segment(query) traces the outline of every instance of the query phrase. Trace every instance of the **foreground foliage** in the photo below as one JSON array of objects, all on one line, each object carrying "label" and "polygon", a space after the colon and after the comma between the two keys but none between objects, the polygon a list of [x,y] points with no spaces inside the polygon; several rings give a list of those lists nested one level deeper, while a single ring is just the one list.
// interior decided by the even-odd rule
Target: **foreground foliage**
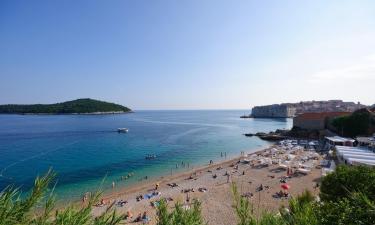
[{"label": "foreground foliage", "polygon": [[[113,205],[109,207],[100,217],[93,218],[91,214],[93,205],[97,202],[100,196],[99,192],[95,194],[90,199],[88,203],[85,207],[75,207],[71,205],[64,209],[60,210],[56,210],[55,199],[53,191],[48,194],[48,187],[56,175],[51,170],[47,174],[42,177],[37,177],[35,181],[34,186],[30,194],[25,198],[21,199],[19,189],[11,187],[8,187],[4,190],[0,192],[0,225],[114,225],[119,224],[123,217],[117,215],[115,210],[113,210]],[[39,206],[42,206],[37,210],[35,209]]]},{"label": "foreground foliage", "polygon": [[317,220],[317,216],[314,205],[314,198],[310,192],[304,192],[300,197],[294,198],[289,201],[289,208],[281,208],[279,214],[273,214],[268,212],[264,212],[257,217],[252,213],[253,209],[251,204],[248,199],[240,196],[238,192],[235,184],[233,184],[232,189],[234,197],[234,207],[237,213],[238,221],[238,225],[297,225],[311,225],[318,224]]},{"label": "foreground foliage", "polygon": [[165,200],[161,200],[159,205],[157,209],[158,220],[157,225],[200,225],[205,224],[203,218],[201,214],[201,203],[195,199],[189,209],[184,209],[183,205],[179,203],[176,203],[175,206],[174,210],[171,211],[173,212],[168,212],[168,208],[167,204]]},{"label": "foreground foliage", "polygon": [[355,166],[356,167],[343,166],[337,167],[335,172],[328,175],[322,180],[320,196],[322,200],[318,211],[320,214],[321,224],[375,224],[375,167]]},{"label": "foreground foliage", "polygon": [[350,197],[352,192],[360,192],[369,197],[373,202],[375,199],[375,169],[370,167],[360,166],[351,167],[347,166],[338,166],[335,172],[327,175],[322,181],[320,189],[321,191],[321,197],[323,201],[335,201],[339,199],[346,198]]}]

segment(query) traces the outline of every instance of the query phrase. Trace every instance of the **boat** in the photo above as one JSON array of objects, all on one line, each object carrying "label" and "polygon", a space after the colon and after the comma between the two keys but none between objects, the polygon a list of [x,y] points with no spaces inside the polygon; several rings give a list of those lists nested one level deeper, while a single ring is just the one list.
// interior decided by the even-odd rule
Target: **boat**
[{"label": "boat", "polygon": [[127,128],[119,128],[116,130],[120,133],[126,133],[130,130]]},{"label": "boat", "polygon": [[145,159],[149,160],[157,158],[156,157],[156,155],[154,154],[150,154],[146,155]]}]

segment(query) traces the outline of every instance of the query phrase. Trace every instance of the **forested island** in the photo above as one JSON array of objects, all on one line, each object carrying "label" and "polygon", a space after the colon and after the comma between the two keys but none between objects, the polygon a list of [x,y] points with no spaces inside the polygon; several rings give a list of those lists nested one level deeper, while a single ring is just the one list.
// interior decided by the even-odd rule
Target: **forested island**
[{"label": "forested island", "polygon": [[124,113],[131,112],[131,109],[121,105],[92,99],[87,98],[83,99],[80,99],[53,104],[32,104],[28,105],[18,104],[14,104],[0,105],[0,113],[3,114],[107,114]]}]

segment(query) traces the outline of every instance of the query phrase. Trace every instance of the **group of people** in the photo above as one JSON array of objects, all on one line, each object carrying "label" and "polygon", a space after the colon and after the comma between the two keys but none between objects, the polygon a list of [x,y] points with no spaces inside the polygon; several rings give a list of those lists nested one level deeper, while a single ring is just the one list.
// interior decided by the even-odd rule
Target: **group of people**
[{"label": "group of people", "polygon": [[[184,167],[190,168],[190,164],[188,163],[183,162],[185,161],[181,161],[181,167],[186,168]],[[176,169],[180,167],[178,163],[176,163]]]},{"label": "group of people", "polygon": [[289,176],[293,175],[294,172],[293,169],[288,167],[287,170],[287,176]]},{"label": "group of people", "polygon": [[[142,215],[142,213],[139,213],[137,217],[132,221],[134,222],[140,222],[147,223],[151,220],[150,219],[147,215],[146,211],[144,211]],[[127,211],[127,213],[125,217],[125,219],[131,219],[133,218],[133,214],[129,211]]]}]

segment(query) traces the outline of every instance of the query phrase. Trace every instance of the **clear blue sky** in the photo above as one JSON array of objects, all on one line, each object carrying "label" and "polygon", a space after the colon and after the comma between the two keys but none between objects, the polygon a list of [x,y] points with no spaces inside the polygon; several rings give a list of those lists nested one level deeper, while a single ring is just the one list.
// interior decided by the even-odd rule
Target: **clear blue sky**
[{"label": "clear blue sky", "polygon": [[119,103],[135,109],[212,109],[249,108],[254,105],[309,100],[341,99],[369,104],[375,104],[375,1],[316,0],[312,1],[233,1],[209,0],[163,1],[125,0],[97,1],[93,0],[35,1],[1,0],[0,5],[0,103],[50,103],[86,97]]}]

